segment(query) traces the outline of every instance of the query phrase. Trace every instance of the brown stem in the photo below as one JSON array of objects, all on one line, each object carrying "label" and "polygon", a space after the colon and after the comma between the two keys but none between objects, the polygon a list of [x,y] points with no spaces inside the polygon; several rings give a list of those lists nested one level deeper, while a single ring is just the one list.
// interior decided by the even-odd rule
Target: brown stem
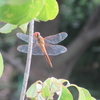
[{"label": "brown stem", "polygon": [[24,100],[25,99],[25,95],[27,87],[29,77],[30,69],[31,62],[32,54],[32,49],[33,39],[34,27],[34,23],[33,19],[30,23],[30,28],[29,32],[30,30],[29,34],[29,38],[28,51],[27,57],[26,66],[25,70],[23,83],[22,88],[21,95],[20,96],[20,100]]}]

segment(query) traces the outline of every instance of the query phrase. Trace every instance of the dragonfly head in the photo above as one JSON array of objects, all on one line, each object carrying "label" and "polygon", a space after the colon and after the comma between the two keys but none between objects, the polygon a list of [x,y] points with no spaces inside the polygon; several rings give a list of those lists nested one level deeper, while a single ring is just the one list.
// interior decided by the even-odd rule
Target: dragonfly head
[{"label": "dragonfly head", "polygon": [[40,37],[40,33],[39,32],[35,32],[34,35],[36,38]]}]

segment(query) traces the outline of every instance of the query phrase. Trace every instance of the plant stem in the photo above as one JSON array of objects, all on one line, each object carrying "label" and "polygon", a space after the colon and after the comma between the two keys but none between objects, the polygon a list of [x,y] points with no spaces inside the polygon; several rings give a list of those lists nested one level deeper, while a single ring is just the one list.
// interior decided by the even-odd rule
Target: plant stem
[{"label": "plant stem", "polygon": [[26,66],[25,70],[23,83],[21,92],[20,99],[18,100],[24,100],[25,99],[25,95],[27,87],[29,77],[30,69],[31,62],[32,54],[32,48],[33,40],[34,26],[34,21],[33,19],[30,23],[29,30],[29,38],[28,51],[27,57]]}]

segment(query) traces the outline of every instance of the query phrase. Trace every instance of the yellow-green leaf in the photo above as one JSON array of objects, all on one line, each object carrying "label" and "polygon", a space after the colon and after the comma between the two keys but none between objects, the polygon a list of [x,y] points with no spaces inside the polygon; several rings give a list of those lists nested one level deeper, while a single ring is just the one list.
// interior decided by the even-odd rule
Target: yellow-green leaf
[{"label": "yellow-green leaf", "polygon": [[27,27],[29,23],[26,23],[19,26],[19,27],[25,34],[26,32],[28,27]]},{"label": "yellow-green leaf", "polygon": [[47,85],[46,83],[42,89],[42,92],[41,93],[44,98],[48,97],[49,95],[50,97],[50,91],[48,86]]},{"label": "yellow-green leaf", "polygon": [[58,100],[73,100],[73,97],[69,90],[64,86],[62,86]]},{"label": "yellow-green leaf", "polygon": [[4,68],[3,59],[1,53],[0,54],[0,78],[2,76]]},{"label": "yellow-green leaf", "polygon": [[41,91],[42,87],[41,83],[43,82],[40,81],[38,81],[36,82],[29,87],[26,93],[26,97],[29,98],[33,99],[36,98]]},{"label": "yellow-green leaf", "polygon": [[44,5],[40,13],[36,18],[40,20],[45,21],[54,19],[57,15],[59,10],[58,6],[58,2],[57,4],[56,0],[46,0]]},{"label": "yellow-green leaf", "polygon": [[0,27],[0,32],[3,33],[10,33],[13,29],[17,28],[17,25],[15,25],[7,23],[8,24],[4,25],[1,29]]},{"label": "yellow-green leaf", "polygon": [[2,6],[0,6],[0,21],[1,21],[12,24],[20,25],[28,22],[34,18],[39,15],[40,12],[44,5],[45,1],[46,0],[27,0],[29,1],[21,4],[22,5],[17,5],[5,4]]},{"label": "yellow-green leaf", "polygon": [[85,93],[86,100],[92,100],[91,95],[88,90],[85,89],[81,87],[82,91],[83,89],[84,95]]}]

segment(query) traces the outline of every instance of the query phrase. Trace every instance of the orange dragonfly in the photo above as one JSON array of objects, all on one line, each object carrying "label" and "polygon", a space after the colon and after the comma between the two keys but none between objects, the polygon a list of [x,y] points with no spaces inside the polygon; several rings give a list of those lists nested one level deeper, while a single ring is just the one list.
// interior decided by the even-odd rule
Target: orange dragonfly
[{"label": "orange dragonfly", "polygon": [[[54,45],[60,42],[65,39],[68,35],[67,33],[63,32],[59,33],[55,35],[48,36],[44,38],[41,36],[39,32],[35,32],[33,35],[33,42],[32,55],[45,55],[46,58],[50,66],[53,67],[53,66],[50,59],[48,55],[55,56],[66,52],[67,50],[67,48],[61,45]],[[23,33],[17,33],[17,37],[24,41],[28,43],[29,41],[29,35],[27,35]],[[24,53],[28,53],[28,45],[21,45],[17,47],[17,50]]]}]

